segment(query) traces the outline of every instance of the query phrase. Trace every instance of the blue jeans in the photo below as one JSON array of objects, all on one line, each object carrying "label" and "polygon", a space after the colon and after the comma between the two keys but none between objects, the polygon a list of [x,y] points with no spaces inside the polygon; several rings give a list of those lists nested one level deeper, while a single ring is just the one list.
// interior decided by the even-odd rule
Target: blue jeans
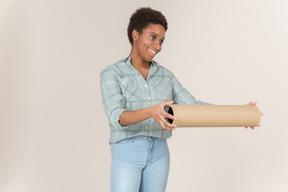
[{"label": "blue jeans", "polygon": [[151,137],[143,136],[139,136],[127,139],[111,144],[112,163],[111,166],[111,192],[165,192],[168,176],[169,171],[170,157],[168,148],[166,140],[163,140]]}]

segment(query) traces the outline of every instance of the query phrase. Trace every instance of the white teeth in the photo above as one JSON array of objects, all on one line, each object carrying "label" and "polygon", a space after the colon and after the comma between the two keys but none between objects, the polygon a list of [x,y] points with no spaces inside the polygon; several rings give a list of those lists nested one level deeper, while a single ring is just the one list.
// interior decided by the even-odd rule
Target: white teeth
[{"label": "white teeth", "polygon": [[156,52],[150,49],[148,50],[154,54],[156,54]]}]

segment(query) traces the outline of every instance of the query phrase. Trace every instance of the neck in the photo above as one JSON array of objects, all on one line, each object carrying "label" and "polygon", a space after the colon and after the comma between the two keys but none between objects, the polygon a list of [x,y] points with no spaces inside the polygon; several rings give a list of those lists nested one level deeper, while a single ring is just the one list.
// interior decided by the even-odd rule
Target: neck
[{"label": "neck", "polygon": [[140,68],[144,68],[149,69],[151,65],[151,62],[143,60],[134,50],[135,49],[132,49],[129,55],[130,58],[131,56],[131,63],[134,67],[139,69]]}]

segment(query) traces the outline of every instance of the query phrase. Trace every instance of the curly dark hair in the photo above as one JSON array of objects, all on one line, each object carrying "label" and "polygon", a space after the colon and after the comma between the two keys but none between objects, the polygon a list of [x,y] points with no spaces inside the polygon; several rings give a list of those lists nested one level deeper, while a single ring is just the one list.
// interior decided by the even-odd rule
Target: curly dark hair
[{"label": "curly dark hair", "polygon": [[165,17],[160,11],[154,10],[148,7],[144,7],[146,8],[140,8],[137,10],[135,12],[130,18],[130,20],[127,31],[128,33],[128,37],[131,44],[132,46],[133,44],[132,32],[134,29],[136,30],[140,33],[142,33],[143,29],[144,29],[151,23],[155,24],[159,24],[163,26],[166,32],[168,28],[168,24],[167,21]]}]

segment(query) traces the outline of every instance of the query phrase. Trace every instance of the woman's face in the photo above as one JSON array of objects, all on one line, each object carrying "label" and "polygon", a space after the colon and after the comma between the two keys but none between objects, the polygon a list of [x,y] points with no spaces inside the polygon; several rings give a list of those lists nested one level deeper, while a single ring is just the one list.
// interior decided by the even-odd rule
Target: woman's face
[{"label": "woman's face", "polygon": [[165,36],[165,30],[163,26],[159,24],[150,24],[144,29],[143,29],[142,33],[140,33],[135,30],[134,29],[132,33],[133,37],[133,48],[136,49],[136,52],[141,59],[145,62],[151,62],[152,60],[156,55],[156,54],[160,52],[162,48],[162,43],[164,42]]}]

